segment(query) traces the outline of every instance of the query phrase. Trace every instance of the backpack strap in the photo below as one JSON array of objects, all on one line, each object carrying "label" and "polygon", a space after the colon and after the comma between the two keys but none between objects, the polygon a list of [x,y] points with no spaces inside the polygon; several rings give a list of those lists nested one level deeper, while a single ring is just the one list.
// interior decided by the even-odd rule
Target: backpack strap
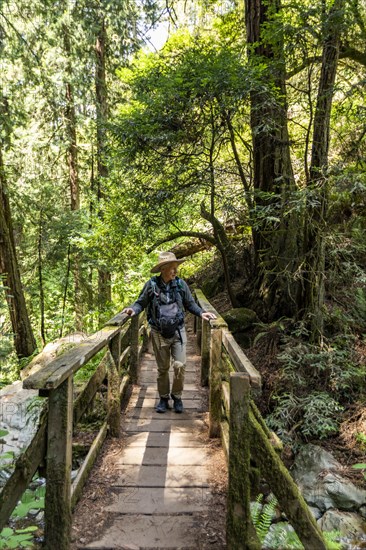
[{"label": "backpack strap", "polygon": [[150,279],[151,290],[152,294],[151,299],[152,297],[152,305],[151,312],[153,320],[156,325],[158,325],[160,316],[159,313],[160,297],[161,291],[157,283],[157,278],[158,277],[154,276]]}]

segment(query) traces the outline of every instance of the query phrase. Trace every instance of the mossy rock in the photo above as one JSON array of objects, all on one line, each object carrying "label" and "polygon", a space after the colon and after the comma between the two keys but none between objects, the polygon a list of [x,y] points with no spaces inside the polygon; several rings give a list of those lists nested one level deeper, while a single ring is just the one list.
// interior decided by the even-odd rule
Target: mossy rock
[{"label": "mossy rock", "polygon": [[216,295],[221,289],[220,288],[220,284],[218,280],[207,279],[207,280],[202,283],[201,285],[201,289],[204,295],[209,299]]},{"label": "mossy rock", "polygon": [[243,332],[247,330],[252,327],[254,323],[258,322],[258,318],[256,312],[250,309],[246,308],[235,308],[226,312],[223,316],[228,325],[229,330],[233,333]]}]

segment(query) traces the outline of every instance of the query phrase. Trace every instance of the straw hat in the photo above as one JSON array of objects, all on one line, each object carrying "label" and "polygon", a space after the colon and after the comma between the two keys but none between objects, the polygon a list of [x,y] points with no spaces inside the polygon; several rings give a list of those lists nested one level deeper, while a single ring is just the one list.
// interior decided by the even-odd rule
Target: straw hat
[{"label": "straw hat", "polygon": [[157,265],[154,266],[151,270],[152,273],[156,273],[160,272],[162,267],[167,264],[170,263],[177,263],[179,264],[185,261],[185,259],[177,259],[174,253],[170,252],[162,252],[159,256]]}]

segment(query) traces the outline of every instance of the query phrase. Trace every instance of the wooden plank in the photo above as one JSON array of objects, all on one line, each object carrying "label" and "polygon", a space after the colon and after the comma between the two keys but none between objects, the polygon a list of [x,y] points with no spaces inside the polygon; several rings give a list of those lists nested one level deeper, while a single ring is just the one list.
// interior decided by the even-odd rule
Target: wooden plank
[{"label": "wooden plank", "polygon": [[14,469],[10,477],[0,491],[0,532],[6,524],[14,508],[31,481],[38,467],[46,453],[46,440],[47,416],[45,415],[41,420],[39,428],[31,442],[27,448],[17,459],[15,463]]},{"label": "wooden plank", "polygon": [[217,311],[211,304],[200,289],[196,289],[195,291],[195,295],[198,303],[201,308],[205,311],[207,311],[215,314],[216,317],[215,322],[215,326],[220,326],[224,328],[225,326],[227,329],[227,324],[226,322]]},{"label": "wooden plank", "polygon": [[101,385],[103,381],[106,376],[107,368],[107,364],[108,354],[106,353],[100,363],[95,372],[85,385],[78,395],[74,401],[73,412],[73,422],[75,426],[81,417],[87,409]]},{"label": "wooden plank", "polygon": [[203,320],[199,318],[196,316],[194,316],[194,327],[196,335],[198,347],[201,348],[201,344],[202,328]]},{"label": "wooden plank", "polygon": [[120,312],[113,317],[104,325],[105,327],[114,326],[123,326],[131,317],[124,313]]},{"label": "wooden plank", "polygon": [[124,397],[127,391],[130,381],[130,377],[128,374],[124,374],[121,381],[119,390],[121,399]]},{"label": "wooden plank", "polygon": [[100,449],[106,437],[107,433],[107,422],[104,422],[97,436],[94,440],[84,461],[80,468],[71,488],[71,508],[74,509],[81,495],[85,483],[98,455]]},{"label": "wooden plank", "polygon": [[[81,495],[85,483],[98,455],[102,445],[106,437],[108,425],[106,420],[102,426],[93,442],[85,459],[71,487],[71,506],[73,510]],[[119,388],[120,397],[123,398],[127,390],[130,380],[129,374],[125,374],[122,378]]]},{"label": "wooden plank", "polygon": [[209,323],[202,320],[201,341],[201,386],[207,386],[209,378],[210,358],[210,327]]},{"label": "wooden plank", "polygon": [[230,390],[229,383],[225,381],[222,381],[222,399],[224,407],[226,418],[229,419],[230,415]]},{"label": "wooden plank", "polygon": [[129,322],[128,324],[121,329],[121,351],[128,347],[130,344],[130,339],[131,323]]},{"label": "wooden plank", "polygon": [[226,460],[227,465],[228,465],[229,457],[229,426],[227,421],[221,421],[220,425],[221,433],[221,440]]},{"label": "wooden plank", "polygon": [[50,363],[43,369],[31,375],[23,381],[23,387],[27,389],[36,389],[53,390],[63,383],[67,378],[73,374],[109,342],[120,330],[118,327],[105,327],[100,330],[84,341],[76,347],[63,354]]},{"label": "wooden plank", "polygon": [[72,415],[73,381],[71,376],[56,389],[50,392],[49,399],[48,428],[47,455],[47,472],[45,506],[45,549],[50,550],[68,550],[70,545],[71,531],[71,474],[72,452]]},{"label": "wooden plank", "polygon": [[261,386],[261,376],[259,372],[254,367],[236,341],[231,332],[227,330],[222,330],[222,340],[223,344],[229,355],[234,365],[235,369],[239,372],[243,372],[248,374],[250,379],[251,385],[254,390],[260,390]]},{"label": "wooden plank", "polygon": [[121,408],[119,387],[120,379],[115,361],[111,358],[108,362],[108,380],[107,403],[107,415],[109,432],[112,437],[118,437],[120,432]]},{"label": "wooden plank", "polygon": [[121,367],[125,365],[130,356],[130,346],[128,346],[123,352],[121,355],[120,359],[120,363]]}]

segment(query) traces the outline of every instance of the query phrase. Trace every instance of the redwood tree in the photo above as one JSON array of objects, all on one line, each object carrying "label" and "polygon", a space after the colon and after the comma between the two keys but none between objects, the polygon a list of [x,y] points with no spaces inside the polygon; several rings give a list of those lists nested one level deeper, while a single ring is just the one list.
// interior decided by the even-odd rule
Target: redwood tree
[{"label": "redwood tree", "polygon": [[6,296],[14,337],[14,343],[16,352],[19,357],[27,357],[33,354],[36,348],[36,342],[33,333],[28,314],[18,266],[13,230],[12,220],[2,153],[1,142],[0,144],[0,272]]},{"label": "redwood tree", "polygon": [[307,206],[304,245],[304,260],[303,305],[305,314],[309,315],[311,332],[314,341],[320,340],[323,330],[324,276],[325,266],[325,237],[328,203],[328,180],[327,176],[331,109],[341,42],[341,29],[343,17],[342,0],[335,0],[325,20],[324,27],[324,39],[321,69],[315,113],[310,171],[308,185],[310,199]]},{"label": "redwood tree", "polygon": [[285,77],[285,65],[283,55],[282,35],[278,28],[276,33],[263,33],[264,26],[273,21],[279,10],[278,0],[245,0],[249,64],[258,69],[258,83],[251,93],[251,124],[253,147],[253,159],[254,211],[251,216],[254,222],[253,235],[258,268],[257,290],[264,301],[269,318],[285,315],[290,316],[296,314],[299,291],[299,286],[294,274],[297,269],[299,258],[299,226],[297,214],[290,213],[289,204],[295,189],[295,184],[290,154],[289,139],[287,123],[287,111]]}]

